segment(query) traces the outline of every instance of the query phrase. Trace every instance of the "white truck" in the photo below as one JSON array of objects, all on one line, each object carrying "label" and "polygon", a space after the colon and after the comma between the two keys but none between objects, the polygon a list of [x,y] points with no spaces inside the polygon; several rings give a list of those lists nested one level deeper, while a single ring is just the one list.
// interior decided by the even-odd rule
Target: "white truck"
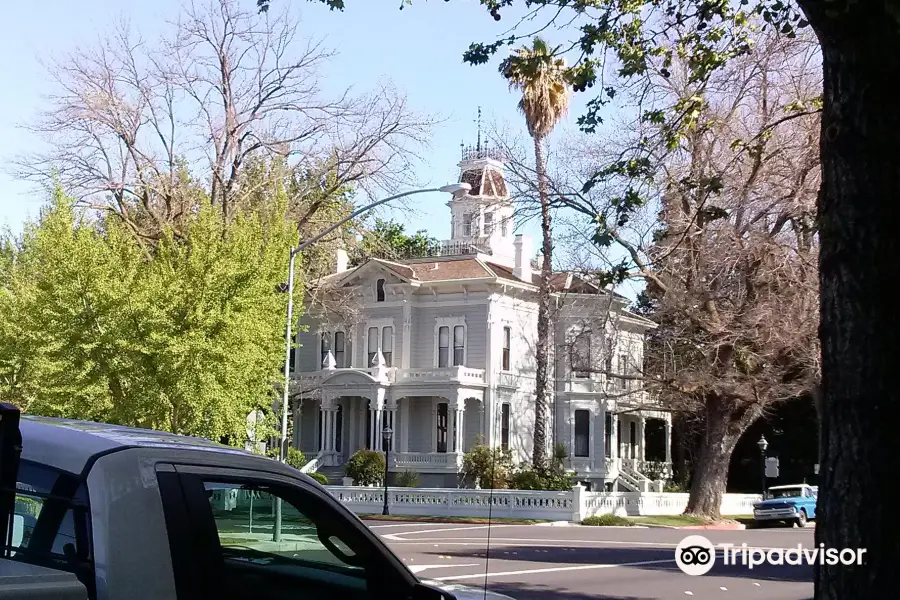
[{"label": "white truck", "polygon": [[[384,543],[312,478],[276,461],[204,440],[158,432],[94,423],[12,415],[5,404],[0,426],[15,420],[21,435],[21,457],[12,461],[9,442],[0,461],[0,479],[9,479],[10,469],[17,471],[14,488],[6,485],[0,507],[4,511],[0,531],[6,541],[0,563],[0,598],[72,600],[320,600],[458,600],[508,597],[459,586],[441,588],[419,580]],[[6,443],[16,435],[4,427]]]}]

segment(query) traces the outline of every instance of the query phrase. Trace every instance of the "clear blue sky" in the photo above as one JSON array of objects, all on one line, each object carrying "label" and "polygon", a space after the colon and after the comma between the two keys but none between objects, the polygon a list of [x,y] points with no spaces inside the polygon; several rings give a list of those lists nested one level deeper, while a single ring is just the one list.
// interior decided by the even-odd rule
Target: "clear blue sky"
[{"label": "clear blue sky", "polygon": [[[462,63],[462,53],[471,41],[490,41],[513,23],[505,18],[497,24],[474,0],[420,0],[400,11],[400,0],[349,0],[346,12],[332,12],[319,3],[302,0],[273,0],[273,5],[288,1],[301,17],[304,30],[312,37],[324,37],[326,45],[340,52],[325,73],[327,88],[339,89],[351,85],[361,90],[371,89],[377,81],[386,77],[408,95],[410,106],[418,111],[443,115],[447,120],[436,129],[427,161],[416,174],[423,185],[455,181],[461,142],[474,143],[476,134],[475,117],[478,106],[483,107],[484,121],[506,123],[524,131],[516,106],[517,98],[497,73],[496,64],[473,67]],[[121,0],[42,0],[38,3],[7,2],[0,23],[0,67],[3,83],[0,93],[0,158],[6,165],[12,155],[38,148],[34,136],[20,127],[45,105],[44,96],[54,89],[39,61],[91,42],[123,14],[135,29],[152,39],[179,10],[180,0],[131,1]],[[41,192],[14,177],[0,169],[0,225],[18,230],[26,217],[33,217],[45,199]],[[440,206],[445,219],[428,218],[414,211],[395,211],[390,215],[406,223],[410,231],[424,228],[437,238],[449,237],[449,210],[442,205],[447,199],[438,196],[421,196],[421,206]],[[572,128],[588,97],[575,96],[572,109],[562,128]],[[536,237],[536,227],[530,224],[524,232]],[[252,10],[256,0],[243,0]]]}]

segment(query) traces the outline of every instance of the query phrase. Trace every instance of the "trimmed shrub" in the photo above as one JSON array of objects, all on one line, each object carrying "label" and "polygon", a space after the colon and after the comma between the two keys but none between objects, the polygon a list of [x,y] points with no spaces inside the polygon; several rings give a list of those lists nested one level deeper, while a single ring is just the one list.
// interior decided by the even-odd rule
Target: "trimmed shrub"
[{"label": "trimmed shrub", "polygon": [[548,491],[566,491],[572,489],[574,473],[570,473],[560,470],[551,470],[546,472],[542,472],[526,466],[515,472],[509,478],[509,485],[510,489],[525,490]]},{"label": "trimmed shrub", "polygon": [[407,471],[402,472],[397,475],[395,485],[398,487],[405,487],[412,488],[420,486],[420,474],[416,472],[407,470]]},{"label": "trimmed shrub", "polygon": [[346,476],[352,478],[355,484],[361,486],[366,486],[378,484],[383,480],[385,468],[385,457],[380,453],[373,450],[360,450],[353,454],[347,464],[346,471]]},{"label": "trimmed shrub", "polygon": [[303,454],[300,450],[293,448],[289,448],[286,462],[289,465],[297,469],[301,468],[308,462]]},{"label": "trimmed shrub", "polygon": [[582,525],[591,526],[632,526],[635,524],[626,518],[614,515],[615,514],[604,514],[587,517],[581,523]]},{"label": "trimmed shrub", "polygon": [[309,473],[307,474],[319,483],[324,486],[329,484],[328,478],[324,474],[317,472]]},{"label": "trimmed shrub", "polygon": [[512,452],[501,448],[491,448],[480,444],[475,446],[468,452],[464,456],[462,472],[462,480],[464,485],[468,487],[479,487],[483,489],[506,489],[508,485],[508,479],[512,469]]}]

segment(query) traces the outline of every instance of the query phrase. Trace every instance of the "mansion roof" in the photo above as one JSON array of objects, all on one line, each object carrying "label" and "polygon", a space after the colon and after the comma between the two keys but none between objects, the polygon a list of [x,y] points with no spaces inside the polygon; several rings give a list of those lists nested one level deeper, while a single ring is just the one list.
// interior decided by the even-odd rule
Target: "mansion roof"
[{"label": "mansion roof", "polygon": [[[506,281],[519,283],[537,287],[540,282],[540,274],[537,270],[531,272],[530,282],[518,278],[510,267],[498,264],[483,256],[450,256],[446,257],[415,259],[400,262],[379,258],[370,258],[364,263],[343,273],[333,275],[335,283],[349,285],[355,274],[374,265],[381,267],[412,283],[429,283],[471,280],[493,280],[500,284]],[[606,293],[600,288],[574,272],[556,272],[551,275],[551,287],[554,292],[560,293],[565,292],[591,294]],[[625,299],[622,295],[615,294],[618,298]]]}]

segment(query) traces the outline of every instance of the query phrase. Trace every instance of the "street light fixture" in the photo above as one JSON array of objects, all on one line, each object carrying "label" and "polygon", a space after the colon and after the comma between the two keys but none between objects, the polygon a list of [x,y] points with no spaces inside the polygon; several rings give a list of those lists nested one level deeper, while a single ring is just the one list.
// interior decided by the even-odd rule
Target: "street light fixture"
[{"label": "street light fixture", "polygon": [[761,468],[762,496],[765,500],[766,488],[766,451],[768,446],[769,445],[763,434],[757,443],[759,449],[761,454],[761,462],[762,466]]},{"label": "street light fixture", "polygon": [[[292,331],[294,272],[295,257],[302,250],[319,241],[327,235],[353,219],[374,208],[400,198],[417,194],[435,192],[449,193],[455,196],[460,192],[469,192],[472,188],[469,183],[459,182],[435,188],[428,188],[408,191],[375,201],[356,210],[348,216],[329,227],[312,238],[301,243],[289,251],[289,270],[287,283],[280,285],[278,291],[288,293],[285,358],[284,365],[284,382],[281,412],[281,433],[279,443],[279,461],[286,464],[287,456],[287,428],[289,404],[290,369]],[[273,541],[280,541],[281,517],[281,504],[279,500],[276,504],[275,524],[273,530]]]},{"label": "street light fixture", "polygon": [[388,488],[389,455],[391,444],[391,440],[393,435],[393,431],[389,426],[385,426],[382,432],[382,437],[384,442],[385,456],[384,487],[384,498],[383,515],[389,515]]}]

